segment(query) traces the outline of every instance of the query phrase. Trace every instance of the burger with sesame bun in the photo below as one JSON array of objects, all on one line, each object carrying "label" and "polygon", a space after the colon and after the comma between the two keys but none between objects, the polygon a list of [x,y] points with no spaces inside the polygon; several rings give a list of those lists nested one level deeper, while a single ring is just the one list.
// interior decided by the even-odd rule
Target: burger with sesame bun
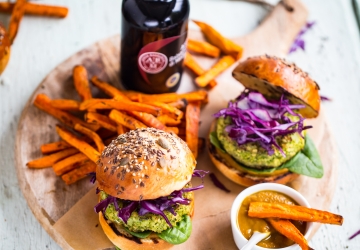
[{"label": "burger with sesame bun", "polygon": [[200,170],[195,170],[196,160],[185,142],[174,134],[151,128],[133,130],[120,136],[109,144],[102,153],[96,169],[96,178],[98,185],[99,202],[95,207],[95,211],[99,213],[100,223],[105,233],[115,246],[121,249],[169,249],[175,244],[180,244],[186,241],[190,236],[192,225],[191,218],[194,212],[194,191],[203,187],[203,185],[192,187],[190,183],[192,176],[203,177],[205,173]]},{"label": "burger with sesame bun", "polygon": [[245,86],[245,90],[235,99],[230,101],[227,108],[222,109],[214,115],[215,119],[210,130],[208,149],[211,160],[222,173],[231,180],[243,186],[249,186],[264,182],[287,183],[302,175],[318,178],[323,177],[323,167],[316,148],[306,132],[312,126],[306,126],[304,119],[317,117],[320,109],[320,103],[319,86],[308,75],[296,66],[276,57],[265,56],[250,57],[238,65],[233,72],[233,76]]}]

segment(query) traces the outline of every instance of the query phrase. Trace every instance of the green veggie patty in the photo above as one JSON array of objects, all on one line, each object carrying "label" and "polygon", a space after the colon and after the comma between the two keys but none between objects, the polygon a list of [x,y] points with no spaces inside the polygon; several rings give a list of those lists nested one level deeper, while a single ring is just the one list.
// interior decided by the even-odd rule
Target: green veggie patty
[{"label": "green veggie patty", "polygon": [[[109,220],[126,228],[130,231],[135,232],[143,232],[149,230],[158,233],[170,228],[166,221],[162,216],[150,213],[140,216],[137,210],[133,211],[126,224],[118,217],[117,212],[113,204],[110,204],[106,209],[105,213],[105,217]],[[164,213],[167,217],[173,226],[174,225],[182,220],[183,215],[190,215],[191,205],[182,205],[180,204],[174,208],[176,215],[174,215],[168,211],[164,211]],[[183,197],[193,201],[193,192],[183,192]],[[106,199],[108,195],[102,191],[100,193],[100,199],[102,200]],[[122,202],[118,200],[119,207],[122,207]]]},{"label": "green veggie patty", "polygon": [[[276,168],[280,166],[289,160],[293,157],[304,148],[305,140],[297,133],[293,133],[288,135],[282,136],[277,136],[276,138],[278,145],[282,148],[286,155],[285,158],[278,149],[273,146],[274,151],[274,155],[269,155],[266,149],[261,146],[258,142],[249,142],[242,145],[238,145],[238,144],[234,139],[230,138],[225,130],[227,126],[232,124],[231,117],[223,118],[221,117],[217,119],[216,126],[216,131],[217,137],[223,149],[237,161],[242,164],[248,167],[253,168],[259,169],[270,168]],[[295,119],[293,116],[291,119]]]}]

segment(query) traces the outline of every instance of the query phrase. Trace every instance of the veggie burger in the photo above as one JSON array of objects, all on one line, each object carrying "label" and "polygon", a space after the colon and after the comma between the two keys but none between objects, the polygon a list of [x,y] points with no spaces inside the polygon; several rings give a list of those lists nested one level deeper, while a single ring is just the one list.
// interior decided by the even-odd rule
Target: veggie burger
[{"label": "veggie burger", "polygon": [[98,183],[99,202],[95,207],[95,211],[99,213],[100,223],[105,233],[115,246],[121,249],[167,249],[176,244],[184,243],[189,237],[192,227],[191,218],[194,211],[194,198],[193,191],[202,188],[203,184],[193,188],[190,183],[192,176],[203,177],[204,172],[200,170],[195,170],[196,160],[185,142],[174,134],[151,128],[133,130],[120,136],[108,145],[104,150],[97,165],[96,176]]},{"label": "veggie burger", "polygon": [[250,57],[233,70],[233,77],[244,85],[245,89],[236,99],[229,102],[228,107],[221,110],[213,116],[216,118],[211,127],[209,149],[210,158],[218,169],[231,180],[243,186],[250,186],[258,183],[271,182],[286,184],[301,175],[319,178],[323,177],[323,167],[318,153],[312,141],[305,131],[312,126],[306,126],[304,119],[317,117],[320,109],[320,103],[319,86],[304,72],[296,66],[278,58],[267,56]]}]

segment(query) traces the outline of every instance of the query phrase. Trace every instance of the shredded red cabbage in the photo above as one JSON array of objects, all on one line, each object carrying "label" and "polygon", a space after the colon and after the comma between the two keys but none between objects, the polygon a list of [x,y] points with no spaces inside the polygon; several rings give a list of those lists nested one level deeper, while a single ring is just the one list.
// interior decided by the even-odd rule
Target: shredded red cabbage
[{"label": "shredded red cabbage", "polygon": [[307,22],[306,24],[300,31],[296,37],[290,49],[289,53],[293,53],[294,52],[299,48],[303,50],[304,52],[305,48],[305,42],[303,38],[303,36],[308,30],[312,28],[312,27],[315,23],[315,21],[311,22]]},{"label": "shredded red cabbage", "polygon": [[225,187],[218,179],[214,173],[210,173],[209,175],[211,179],[215,186],[224,191],[228,193],[231,191]]},{"label": "shredded red cabbage", "polygon": [[90,180],[90,182],[94,184],[96,180],[96,172],[91,172],[87,174],[87,175],[91,177]]},{"label": "shredded red cabbage", "polygon": [[[281,147],[277,144],[275,137],[278,136],[283,136],[297,132],[302,136],[301,132],[312,127],[313,126],[303,126],[304,117],[293,111],[306,107],[303,105],[298,105],[290,104],[289,101],[282,96],[280,100],[271,102],[267,101],[261,93],[246,90],[234,101],[229,103],[228,107],[219,111],[219,112],[213,115],[217,118],[222,117],[230,117],[232,120],[232,125],[227,126],[225,129],[229,136],[240,145],[250,142],[258,142],[262,147],[266,149],[270,156],[274,153],[273,145],[276,148],[285,156],[285,154]],[[299,120],[295,122],[291,121],[287,115],[297,116]]]},{"label": "shredded red cabbage", "polygon": [[320,97],[321,101],[331,101],[331,98],[321,95]]},{"label": "shredded red cabbage", "polygon": [[349,237],[349,241],[350,240],[354,238],[358,235],[360,234],[360,230],[356,232],[356,233]]},{"label": "shredded red cabbage", "polygon": [[[163,217],[170,227],[173,227],[169,220],[166,216],[164,212],[165,210],[168,211],[174,215],[176,215],[174,208],[180,204],[185,205],[189,205],[191,201],[183,197],[183,193],[194,191],[202,188],[205,186],[202,184],[196,187],[184,188],[180,190],[172,192],[169,196],[165,197],[161,197],[156,199],[150,200],[133,201],[125,200],[119,200],[123,202],[123,206],[120,209],[118,202],[118,198],[108,195],[107,198],[98,203],[94,208],[95,212],[98,213],[101,211],[104,213],[109,204],[113,204],[115,208],[118,213],[118,217],[122,219],[126,224],[130,217],[132,212],[139,208],[139,215],[142,216],[148,213],[151,213],[159,215]],[[208,172],[203,170],[194,170],[193,177],[199,177],[203,179]]]}]

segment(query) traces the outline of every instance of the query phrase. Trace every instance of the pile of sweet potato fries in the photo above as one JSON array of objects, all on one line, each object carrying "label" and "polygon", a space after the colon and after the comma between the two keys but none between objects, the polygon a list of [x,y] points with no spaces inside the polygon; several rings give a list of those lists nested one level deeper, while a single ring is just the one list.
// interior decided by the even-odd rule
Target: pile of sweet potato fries
[{"label": "pile of sweet potato fries", "polygon": [[75,88],[79,96],[80,101],[64,99],[53,100],[44,94],[38,94],[33,102],[35,106],[59,120],[61,125],[56,126],[56,131],[62,140],[42,145],[40,150],[45,156],[27,163],[28,168],[41,168],[52,167],[56,175],[61,176],[65,183],[70,184],[85,177],[89,173],[95,171],[96,164],[103,149],[108,144],[118,135],[134,129],[152,127],[176,134],[186,141],[193,154],[197,157],[199,149],[204,145],[204,139],[198,138],[200,111],[201,106],[207,103],[207,91],[201,90],[183,94],[174,93],[149,95],[131,91],[122,91],[107,83],[100,80],[95,76],[91,78],[91,84],[110,97],[102,99],[93,97],[86,67],[79,65],[73,68],[73,80]]},{"label": "pile of sweet potato fries", "polygon": [[[242,54],[243,48],[227,38],[222,35],[215,29],[211,26],[203,22],[193,20],[200,28],[203,34],[208,42],[192,40],[193,39],[188,39],[187,47],[188,51],[185,56],[184,65],[192,71],[196,75],[195,82],[197,86],[202,88],[206,87],[210,89],[217,85],[215,78],[221,73],[228,68],[234,63],[241,58]],[[191,53],[195,53],[219,59],[210,69],[206,70],[201,67],[192,55]]]}]

